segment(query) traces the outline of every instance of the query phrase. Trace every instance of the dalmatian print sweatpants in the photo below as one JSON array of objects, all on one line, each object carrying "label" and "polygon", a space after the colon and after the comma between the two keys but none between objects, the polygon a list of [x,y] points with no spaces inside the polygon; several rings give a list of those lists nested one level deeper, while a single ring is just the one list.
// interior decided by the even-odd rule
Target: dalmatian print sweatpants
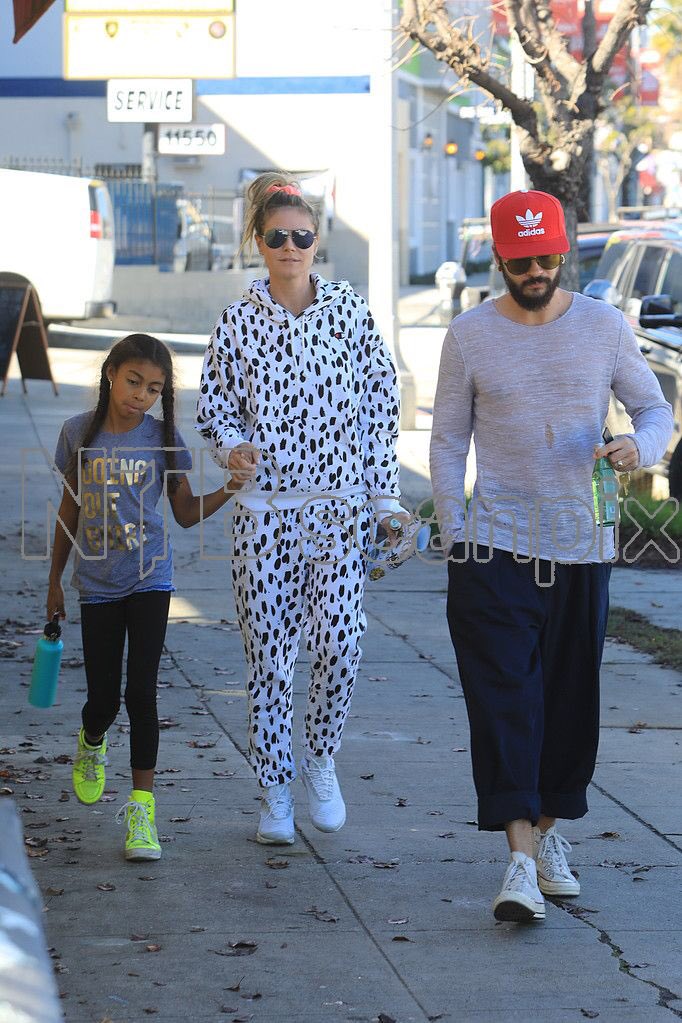
[{"label": "dalmatian print sweatpants", "polygon": [[233,586],[247,665],[250,760],[261,787],[291,781],[297,776],[292,748],[293,676],[302,631],[306,637],[311,671],[304,729],[304,752],[310,756],[334,755],[339,747],[361,656],[359,642],[366,629],[363,601],[366,567],[362,552],[367,549],[373,512],[360,497],[345,499],[317,499],[302,508],[253,512],[237,506],[233,520],[234,537]]}]

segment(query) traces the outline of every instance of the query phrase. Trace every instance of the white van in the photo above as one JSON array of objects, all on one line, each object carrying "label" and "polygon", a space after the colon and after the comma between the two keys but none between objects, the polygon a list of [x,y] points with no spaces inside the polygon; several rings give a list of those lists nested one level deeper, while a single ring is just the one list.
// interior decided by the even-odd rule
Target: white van
[{"label": "white van", "polygon": [[113,212],[109,192],[104,181],[53,174],[0,169],[0,272],[14,272],[29,279],[37,291],[45,320],[73,320],[108,314],[114,311],[112,299],[114,258],[115,254]]}]

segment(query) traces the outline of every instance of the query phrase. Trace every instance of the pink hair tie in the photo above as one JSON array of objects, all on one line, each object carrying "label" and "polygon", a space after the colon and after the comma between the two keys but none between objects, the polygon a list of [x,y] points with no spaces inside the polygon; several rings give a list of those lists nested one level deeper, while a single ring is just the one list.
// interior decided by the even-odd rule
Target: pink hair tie
[{"label": "pink hair tie", "polygon": [[266,190],[266,194],[269,194],[277,192],[282,192],[289,195],[301,197],[302,194],[300,189],[294,185],[283,185],[273,184]]}]

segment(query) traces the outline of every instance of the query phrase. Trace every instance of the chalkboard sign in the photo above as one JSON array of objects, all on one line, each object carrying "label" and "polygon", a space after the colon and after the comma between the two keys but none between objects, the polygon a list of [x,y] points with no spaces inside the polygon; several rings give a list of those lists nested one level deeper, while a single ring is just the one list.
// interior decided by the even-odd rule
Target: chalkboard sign
[{"label": "chalkboard sign", "polygon": [[26,379],[51,380],[55,394],[59,393],[53,379],[49,362],[47,338],[38,296],[35,290],[27,279],[17,274],[5,272],[0,274],[0,379],[2,383],[0,394],[4,395],[12,356],[16,350],[22,377],[23,390],[26,394]]}]

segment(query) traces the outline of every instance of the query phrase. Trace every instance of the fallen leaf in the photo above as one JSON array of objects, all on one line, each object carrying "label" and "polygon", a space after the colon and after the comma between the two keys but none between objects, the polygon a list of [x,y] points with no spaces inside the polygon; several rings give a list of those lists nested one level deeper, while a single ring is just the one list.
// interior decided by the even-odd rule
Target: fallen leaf
[{"label": "fallen leaf", "polygon": [[234,776],[235,772],[233,771],[213,771],[212,774],[216,777],[230,777]]},{"label": "fallen leaf", "polygon": [[170,823],[183,823],[188,822],[192,819],[189,817],[176,816],[169,819]]},{"label": "fallen leaf", "polygon": [[611,840],[621,838],[620,833],[613,831],[606,831],[597,836],[602,838]]},{"label": "fallen leaf", "polygon": [[386,681],[388,680],[387,676],[369,676],[369,680],[372,681]]},{"label": "fallen leaf", "polygon": [[370,780],[374,779],[375,776],[372,772],[372,774],[362,775],[360,776],[362,780]]},{"label": "fallen leaf", "polygon": [[397,859],[389,861],[374,861],[373,864],[374,867],[380,869],[396,869],[399,865],[400,861]]},{"label": "fallen leaf", "polygon": [[290,862],[286,859],[272,857],[265,860],[265,865],[272,869],[283,869],[288,868]]},{"label": "fallen leaf", "polygon": [[319,909],[315,906],[303,912],[307,914],[312,915],[318,920],[322,922],[334,923],[338,922],[338,917],[331,914],[328,911]]},{"label": "fallen leaf", "polygon": [[377,1018],[378,1023],[397,1023],[397,1021],[393,1018],[384,1013],[380,1012]]},{"label": "fallen leaf", "polygon": [[403,925],[409,923],[409,918],[396,918],[394,919],[389,919],[387,923],[394,925]]},{"label": "fallen leaf", "polygon": [[406,936],[402,935],[397,935],[392,938],[392,941],[397,942],[407,942],[414,943],[413,940]]},{"label": "fallen leaf", "polygon": [[203,932],[207,929],[206,928],[201,926],[192,926],[190,929],[190,933],[198,933]]},{"label": "fallen leaf", "polygon": [[408,803],[407,799],[403,797],[399,797],[396,799],[395,806],[398,807],[405,807],[409,804]]},{"label": "fallen leaf", "polygon": [[29,858],[40,858],[48,855],[49,851],[47,848],[41,849],[34,849],[30,848],[26,851]]},{"label": "fallen leaf", "polygon": [[194,740],[191,740],[186,743],[190,748],[203,749],[211,748],[216,747],[217,741],[208,741],[206,742]]},{"label": "fallen leaf", "polygon": [[43,837],[29,837],[24,840],[26,846],[33,848],[41,848],[47,845],[47,838]]},{"label": "fallen leaf", "polygon": [[594,1010],[590,1010],[581,1008],[580,1011],[582,1015],[586,1018],[593,1019],[599,1017],[599,1012]]},{"label": "fallen leaf", "polygon": [[59,896],[63,895],[65,888],[48,887],[46,890],[46,895],[51,896]]},{"label": "fallen leaf", "polygon": [[144,1014],[149,1014],[149,1015],[157,1013],[159,1011],[157,1008],[147,1007],[143,1009]]},{"label": "fallen leaf", "polygon": [[159,944],[152,944],[154,943],[145,945],[145,951],[151,953],[155,953],[161,950],[162,946]]},{"label": "fallen leaf", "polygon": [[98,890],[105,892],[115,891],[115,886],[108,882],[103,882],[105,883],[100,883],[96,886]]},{"label": "fallen leaf", "polygon": [[241,984],[245,977],[242,977],[235,985],[229,986],[224,989],[233,992],[239,992]]},{"label": "fallen leaf", "polygon": [[148,935],[136,934],[134,933],[130,935],[130,941],[136,942],[147,941],[149,936]]},{"label": "fallen leaf", "polygon": [[249,941],[239,941],[229,943],[227,949],[223,950],[216,950],[212,949],[208,950],[215,954],[228,957],[235,956],[244,956],[254,954],[258,947],[257,943]]},{"label": "fallen leaf", "polygon": [[66,791],[62,791],[61,794],[58,799],[59,802],[65,802],[69,801],[70,797],[69,793]]}]

